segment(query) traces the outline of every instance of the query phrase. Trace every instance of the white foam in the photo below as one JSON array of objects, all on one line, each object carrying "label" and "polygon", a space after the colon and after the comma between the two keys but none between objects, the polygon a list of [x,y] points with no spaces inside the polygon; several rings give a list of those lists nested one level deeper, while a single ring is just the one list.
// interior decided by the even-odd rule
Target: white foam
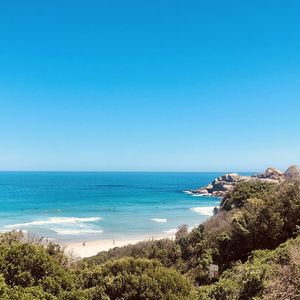
[{"label": "white foam", "polygon": [[167,221],[167,219],[163,218],[154,218],[152,219],[151,220],[158,223],[166,223]]},{"label": "white foam", "polygon": [[103,233],[103,231],[102,230],[86,229],[64,229],[56,228],[52,228],[50,229],[54,231],[59,235],[73,235],[88,234]]},{"label": "white foam", "polygon": [[212,216],[213,214],[214,206],[210,206],[206,207],[195,207],[190,209],[197,213],[201,215]]},{"label": "white foam", "polygon": [[171,229],[164,231],[165,233],[170,234],[174,234],[178,231],[176,230],[178,229],[174,228],[172,229]]},{"label": "white foam", "polygon": [[25,223],[6,225],[5,228],[9,228],[9,229],[22,227],[27,226],[36,226],[52,224],[71,224],[85,222],[93,222],[101,220],[101,218],[99,217],[78,218],[74,217],[52,217],[45,220],[38,220],[26,223]]},{"label": "white foam", "polygon": [[194,194],[190,191],[187,190],[182,192],[190,195]]}]

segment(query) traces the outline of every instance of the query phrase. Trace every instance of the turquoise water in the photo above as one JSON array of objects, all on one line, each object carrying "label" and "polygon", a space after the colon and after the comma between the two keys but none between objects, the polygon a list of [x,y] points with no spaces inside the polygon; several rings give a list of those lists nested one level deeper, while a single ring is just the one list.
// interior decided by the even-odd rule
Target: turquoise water
[{"label": "turquoise water", "polygon": [[60,241],[74,241],[107,238],[117,239],[161,235],[174,232],[179,225],[186,224],[192,227],[207,219],[212,210],[219,202],[219,198],[203,197],[194,197],[183,192],[183,191],[206,185],[216,177],[223,174],[215,173],[131,173],[87,172],[0,172],[0,230],[5,231],[14,229],[21,230]]}]

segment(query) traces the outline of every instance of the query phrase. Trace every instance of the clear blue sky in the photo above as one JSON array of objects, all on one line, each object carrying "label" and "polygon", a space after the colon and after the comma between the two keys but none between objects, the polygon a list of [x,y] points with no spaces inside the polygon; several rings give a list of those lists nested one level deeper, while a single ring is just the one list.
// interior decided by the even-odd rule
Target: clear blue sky
[{"label": "clear blue sky", "polygon": [[135,170],[198,171],[261,170],[269,165],[284,168],[290,164],[300,162],[300,1],[240,1],[163,1],[123,1],[57,1],[12,1],[0,3],[0,170]]}]

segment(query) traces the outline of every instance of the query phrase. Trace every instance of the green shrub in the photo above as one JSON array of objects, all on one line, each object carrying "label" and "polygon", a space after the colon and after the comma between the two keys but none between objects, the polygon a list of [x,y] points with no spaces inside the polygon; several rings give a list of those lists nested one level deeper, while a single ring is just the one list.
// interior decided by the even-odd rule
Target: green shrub
[{"label": "green shrub", "polygon": [[278,300],[283,299],[295,300],[299,299],[300,283],[300,237],[293,239],[273,250],[256,250],[249,259],[243,264],[239,262],[223,273],[218,282],[211,285],[201,287],[199,290],[199,299],[203,300],[210,299],[217,299],[215,300],[228,299],[237,300],[260,299],[269,300],[274,299]]},{"label": "green shrub", "polygon": [[225,195],[221,202],[220,210],[224,210],[228,211],[235,208],[240,208],[244,206],[247,201],[251,198],[256,198],[263,199],[268,198],[270,193],[274,192],[277,186],[277,184],[270,183],[257,180],[252,180],[239,183],[234,187],[232,191]]},{"label": "green shrub", "polygon": [[100,266],[96,266],[92,269],[84,270],[81,274],[82,289],[92,289],[96,287],[102,287],[101,292],[106,294],[111,299],[133,300],[170,299],[195,299],[194,291],[190,282],[183,276],[173,269],[168,269],[164,267],[157,261],[143,259],[123,258],[118,260],[108,261]]}]

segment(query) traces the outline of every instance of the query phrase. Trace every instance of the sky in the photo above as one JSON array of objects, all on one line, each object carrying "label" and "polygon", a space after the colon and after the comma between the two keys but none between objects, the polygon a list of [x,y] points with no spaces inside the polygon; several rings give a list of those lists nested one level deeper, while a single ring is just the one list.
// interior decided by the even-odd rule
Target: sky
[{"label": "sky", "polygon": [[0,3],[0,170],[42,171],[51,170],[88,171],[261,171],[270,165],[284,170],[288,165],[300,163],[300,1],[259,0],[193,1],[162,0],[58,1],[17,1],[11,0]]}]

